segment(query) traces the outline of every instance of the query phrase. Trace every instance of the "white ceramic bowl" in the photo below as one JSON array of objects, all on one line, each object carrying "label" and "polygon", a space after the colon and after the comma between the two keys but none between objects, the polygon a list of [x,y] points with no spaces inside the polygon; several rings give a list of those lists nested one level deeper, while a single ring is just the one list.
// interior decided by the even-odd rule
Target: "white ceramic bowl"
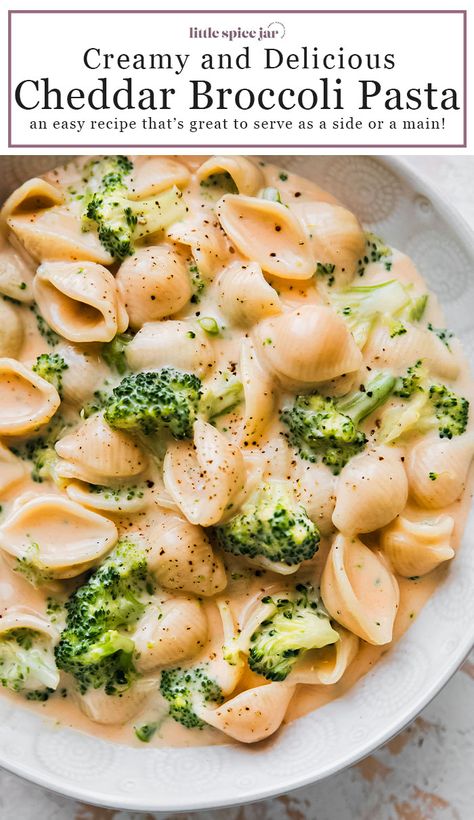
[{"label": "white ceramic bowl", "polygon": [[[401,641],[346,696],[292,723],[266,744],[256,748],[232,745],[186,749],[135,749],[108,743],[78,732],[63,729],[0,697],[0,766],[57,792],[99,805],[143,811],[185,811],[237,804],[270,796],[313,782],[355,763],[402,729],[440,691],[474,644],[474,514],[470,516],[461,551],[449,570],[448,576]],[[445,308],[447,323],[461,338],[469,355],[474,359],[474,241],[465,223],[423,183],[395,159],[338,156],[280,158],[281,165],[318,181],[355,211],[366,226],[412,256]],[[2,197],[27,177],[55,164],[56,157],[1,157]]]}]

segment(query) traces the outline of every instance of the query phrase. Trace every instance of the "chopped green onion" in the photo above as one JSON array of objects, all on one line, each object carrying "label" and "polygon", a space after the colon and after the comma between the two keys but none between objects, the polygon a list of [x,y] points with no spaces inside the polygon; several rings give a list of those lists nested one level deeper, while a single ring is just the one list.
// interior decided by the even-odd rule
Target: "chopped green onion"
[{"label": "chopped green onion", "polygon": [[140,727],[135,727],[135,734],[137,738],[141,741],[145,743],[149,743],[156,731],[158,727],[158,723],[152,723],[148,724],[145,724]]},{"label": "chopped green onion", "polygon": [[203,317],[198,320],[198,323],[203,330],[210,335],[219,335],[219,327],[216,320],[212,317]]},{"label": "chopped green onion", "polygon": [[427,305],[428,299],[428,294],[423,294],[415,299],[412,307],[409,313],[409,319],[412,321],[419,321],[423,316]]},{"label": "chopped green onion", "polygon": [[276,188],[272,187],[266,187],[260,191],[260,198],[273,202],[282,203],[280,192]]}]

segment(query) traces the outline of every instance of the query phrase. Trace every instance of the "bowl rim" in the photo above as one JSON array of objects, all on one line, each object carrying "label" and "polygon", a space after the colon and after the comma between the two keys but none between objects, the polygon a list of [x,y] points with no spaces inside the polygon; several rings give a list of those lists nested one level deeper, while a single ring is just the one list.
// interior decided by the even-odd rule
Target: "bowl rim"
[{"label": "bowl rim", "polygon": [[[0,767],[52,792],[93,805],[107,808],[145,812],[156,811],[177,813],[221,808],[249,804],[290,792],[320,781],[332,775],[343,771],[373,753],[409,725],[416,717],[440,692],[456,672],[474,646],[474,621],[471,630],[467,630],[464,637],[438,674],[420,689],[418,696],[413,698],[411,707],[403,716],[392,719],[382,731],[378,731],[352,751],[343,755],[335,762],[325,766],[318,762],[318,771],[314,774],[299,776],[293,772],[279,777],[279,785],[262,787],[252,786],[227,800],[207,798],[200,799],[198,793],[177,801],[160,801],[159,796],[152,803],[148,796],[142,800],[135,795],[118,795],[101,793],[84,786],[63,782],[59,774],[35,768],[28,764],[9,759],[4,749],[0,747]],[[461,214],[442,197],[435,187],[404,161],[404,157],[373,155],[375,159],[405,181],[418,193],[429,198],[438,214],[462,240],[463,244],[470,245],[474,250],[474,233]],[[474,505],[465,526],[464,534],[474,523]],[[409,633],[409,629],[396,644],[400,644]],[[293,154],[305,158],[311,161],[312,156]],[[224,744],[220,749],[230,748],[232,744]],[[91,736],[87,733],[75,730],[77,734]],[[11,707],[26,712],[20,705]],[[335,155],[312,155],[329,158]],[[286,159],[275,156],[267,159]],[[113,743],[125,749],[130,747]]]}]

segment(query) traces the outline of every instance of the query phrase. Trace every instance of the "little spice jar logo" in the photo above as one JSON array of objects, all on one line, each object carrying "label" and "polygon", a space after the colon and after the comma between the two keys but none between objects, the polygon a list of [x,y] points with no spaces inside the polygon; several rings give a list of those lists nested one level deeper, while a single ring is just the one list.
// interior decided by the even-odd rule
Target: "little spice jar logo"
[{"label": "little spice jar logo", "polygon": [[211,26],[206,26],[202,27],[194,26],[189,27],[188,32],[189,39],[221,39],[230,42],[237,40],[252,40],[257,42],[282,39],[285,37],[286,31],[285,25],[279,21],[274,21],[265,26],[261,26],[249,29],[241,27],[233,28],[222,28]]}]

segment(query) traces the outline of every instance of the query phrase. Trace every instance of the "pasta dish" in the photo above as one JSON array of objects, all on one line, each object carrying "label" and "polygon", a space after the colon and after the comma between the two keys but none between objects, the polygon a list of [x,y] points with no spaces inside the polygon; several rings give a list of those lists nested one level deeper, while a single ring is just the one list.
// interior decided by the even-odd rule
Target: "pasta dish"
[{"label": "pasta dish", "polygon": [[79,159],[24,183],[6,200],[0,215],[0,564],[0,679],[3,693],[66,725],[130,744],[181,745],[263,740],[285,723],[343,694],[411,624],[454,558],[469,505],[468,474],[474,451],[474,431],[469,413],[472,384],[460,343],[445,326],[439,305],[412,261],[383,238],[366,231],[353,213],[313,182],[249,157],[110,156]]}]

